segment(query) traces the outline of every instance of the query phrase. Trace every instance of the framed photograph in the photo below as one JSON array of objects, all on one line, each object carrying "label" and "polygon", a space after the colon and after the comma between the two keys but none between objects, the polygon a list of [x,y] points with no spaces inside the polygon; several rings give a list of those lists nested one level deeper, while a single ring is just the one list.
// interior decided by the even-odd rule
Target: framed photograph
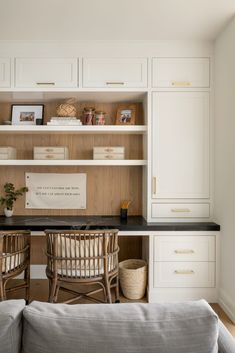
[{"label": "framed photograph", "polygon": [[11,115],[12,125],[42,125],[43,121],[44,105],[40,104],[41,105],[33,104],[13,104],[12,107],[11,111]]},{"label": "framed photograph", "polygon": [[133,125],[135,124],[136,106],[135,104],[130,104],[132,105],[122,105],[118,106],[116,121],[116,125]]}]

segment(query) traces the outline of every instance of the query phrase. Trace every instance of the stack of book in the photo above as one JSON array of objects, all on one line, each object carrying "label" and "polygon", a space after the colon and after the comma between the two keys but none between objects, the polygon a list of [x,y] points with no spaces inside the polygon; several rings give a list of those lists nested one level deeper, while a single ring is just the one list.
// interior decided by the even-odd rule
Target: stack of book
[{"label": "stack of book", "polygon": [[81,120],[75,117],[52,117],[50,120],[50,122],[47,122],[47,125],[54,125],[59,126],[57,125],[63,126],[80,125],[78,126],[82,125],[82,124]]}]

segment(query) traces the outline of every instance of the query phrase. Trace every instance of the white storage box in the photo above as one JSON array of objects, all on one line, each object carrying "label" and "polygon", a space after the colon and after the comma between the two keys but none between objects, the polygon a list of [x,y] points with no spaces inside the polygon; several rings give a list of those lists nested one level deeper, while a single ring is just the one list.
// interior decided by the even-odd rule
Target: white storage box
[{"label": "white storage box", "polygon": [[34,160],[64,160],[68,159],[68,148],[66,147],[34,147]]},{"label": "white storage box", "polygon": [[124,157],[125,153],[125,148],[121,146],[115,147],[111,147],[93,147],[93,159],[98,160],[122,160],[126,157]]},{"label": "white storage box", "polygon": [[0,147],[0,160],[16,159],[16,148],[12,147]]}]

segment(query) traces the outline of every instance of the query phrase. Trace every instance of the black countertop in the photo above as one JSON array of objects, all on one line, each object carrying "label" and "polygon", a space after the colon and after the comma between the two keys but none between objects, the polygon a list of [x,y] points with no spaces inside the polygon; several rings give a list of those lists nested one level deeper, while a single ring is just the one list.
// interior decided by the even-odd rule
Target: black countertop
[{"label": "black countertop", "polygon": [[117,216],[15,216],[8,218],[0,215],[0,230],[17,230],[28,229],[32,231],[42,231],[46,229],[79,229],[83,230],[87,229],[109,229],[116,228],[122,231],[219,231],[221,227],[217,224],[212,222],[173,222],[169,223],[165,222],[151,223],[147,223],[143,217],[139,216],[129,216],[127,220],[122,220]]}]

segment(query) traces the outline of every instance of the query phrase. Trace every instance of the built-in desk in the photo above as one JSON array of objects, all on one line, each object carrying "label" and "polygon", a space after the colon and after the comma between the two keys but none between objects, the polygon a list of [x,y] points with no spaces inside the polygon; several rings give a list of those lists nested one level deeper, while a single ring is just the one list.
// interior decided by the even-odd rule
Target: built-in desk
[{"label": "built-in desk", "polygon": [[0,217],[0,229],[5,230],[28,229],[32,231],[42,231],[46,229],[79,229],[83,230],[87,229],[107,229],[116,228],[123,232],[146,232],[144,233],[159,231],[219,231],[221,227],[217,224],[212,222],[196,222],[190,223],[186,222],[162,223],[147,223],[143,217],[139,216],[129,216],[126,220],[122,220],[117,216],[39,216],[14,216],[10,218]]},{"label": "built-in desk", "polygon": [[120,248],[119,259],[143,257],[148,263],[148,302],[194,300],[204,298],[210,302],[217,302],[218,296],[219,268],[219,236],[220,226],[212,222],[187,223],[183,222],[171,223],[147,223],[142,216],[130,216],[125,222],[116,216],[14,216],[10,218],[0,217],[0,230],[16,230],[27,229],[31,231],[32,237],[32,247],[31,270],[32,278],[45,278],[46,257],[45,252],[46,243],[44,229],[50,229],[65,230],[63,229],[77,230],[108,229],[115,228],[119,229],[119,242]]}]

